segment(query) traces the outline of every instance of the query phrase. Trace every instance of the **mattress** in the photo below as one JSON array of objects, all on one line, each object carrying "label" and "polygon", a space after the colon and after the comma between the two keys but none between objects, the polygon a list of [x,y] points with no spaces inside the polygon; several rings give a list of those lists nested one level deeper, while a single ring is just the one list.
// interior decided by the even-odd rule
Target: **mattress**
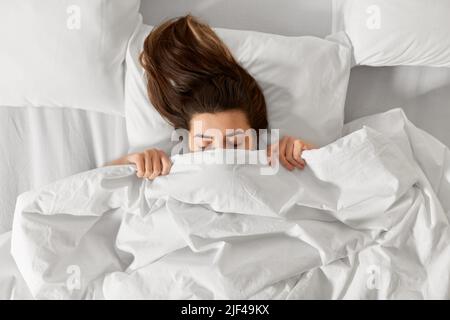
[{"label": "mattress", "polygon": [[0,182],[0,233],[10,230],[17,195],[23,192],[76,173],[95,168],[126,153],[128,148],[124,121],[123,117],[75,109],[45,108],[34,108],[0,107]]}]

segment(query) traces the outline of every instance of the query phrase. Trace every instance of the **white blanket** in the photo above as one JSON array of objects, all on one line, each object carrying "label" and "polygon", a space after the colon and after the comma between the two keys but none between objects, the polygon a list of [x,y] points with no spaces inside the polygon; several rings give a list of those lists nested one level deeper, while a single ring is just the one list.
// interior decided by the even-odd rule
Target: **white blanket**
[{"label": "white blanket", "polygon": [[118,299],[287,299],[310,298],[431,298],[448,299],[450,284],[450,155],[449,150],[432,137],[412,125],[399,109],[360,120],[347,126],[347,136],[323,148],[303,153],[308,164],[304,171],[289,172],[282,168],[274,175],[261,175],[262,165],[241,165],[193,164],[187,155],[175,158],[171,174],[151,181],[137,179],[133,166],[106,167],[79,174],[22,195],[18,198],[12,234],[11,253],[33,297],[51,299],[71,298]]}]

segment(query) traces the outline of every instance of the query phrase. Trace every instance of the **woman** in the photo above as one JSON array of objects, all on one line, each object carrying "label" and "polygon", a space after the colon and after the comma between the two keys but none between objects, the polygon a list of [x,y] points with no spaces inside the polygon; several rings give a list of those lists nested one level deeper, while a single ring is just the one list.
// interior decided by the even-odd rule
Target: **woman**
[{"label": "woman", "polygon": [[[149,99],[158,112],[175,128],[181,128],[189,131],[189,150],[193,152],[214,148],[236,148],[249,149],[253,148],[257,139],[243,133],[250,129],[267,129],[268,125],[265,100],[262,91],[255,80],[234,58],[229,50],[210,27],[191,16],[182,17],[170,20],[153,29],[144,42],[144,48],[140,58],[141,63],[146,72],[148,82],[147,86]],[[111,164],[135,164],[137,168],[137,176],[152,179],[169,173],[171,166],[169,158],[162,150],[150,149],[144,152],[131,154],[116,160]],[[286,136],[281,139],[277,147],[281,164],[290,171],[295,168],[303,169],[306,164],[301,157],[302,150],[311,149],[312,146],[297,138]],[[270,158],[274,147],[268,147],[268,154]]]}]

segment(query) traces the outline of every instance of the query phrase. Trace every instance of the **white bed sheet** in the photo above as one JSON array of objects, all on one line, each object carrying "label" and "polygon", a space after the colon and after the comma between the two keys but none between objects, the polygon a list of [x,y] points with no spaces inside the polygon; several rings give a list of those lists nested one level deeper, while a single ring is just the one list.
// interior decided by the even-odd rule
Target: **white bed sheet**
[{"label": "white bed sheet", "polygon": [[399,66],[397,67],[357,67],[352,70],[347,95],[345,111],[346,122],[365,116],[389,110],[400,106],[415,125],[431,134],[445,144],[450,147],[450,68],[417,67]]},{"label": "white bed sheet", "polygon": [[34,299],[33,298],[22,276],[19,271],[15,262],[10,252],[11,246],[11,232],[6,232],[1,234],[0,235],[0,283],[0,300],[11,300],[15,299],[24,300]]},{"label": "white bed sheet", "polygon": [[0,107],[0,233],[10,230],[17,195],[23,192],[76,173],[94,168],[102,165],[109,161],[126,153],[128,146],[124,118],[100,113],[75,109],[45,108],[34,108]]}]

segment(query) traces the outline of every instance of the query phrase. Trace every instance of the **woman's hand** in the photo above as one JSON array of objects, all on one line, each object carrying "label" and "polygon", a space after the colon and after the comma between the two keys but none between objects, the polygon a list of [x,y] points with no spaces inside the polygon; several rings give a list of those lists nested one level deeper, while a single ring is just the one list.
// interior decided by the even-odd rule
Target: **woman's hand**
[{"label": "woman's hand", "polygon": [[302,153],[304,150],[308,150],[315,149],[315,146],[304,141],[290,136],[284,136],[278,143],[274,145],[270,145],[267,150],[268,155],[269,159],[269,163],[273,163],[272,155],[276,154],[277,147],[279,154],[279,159],[282,165],[287,169],[291,171],[295,168],[302,169],[304,168],[306,164],[305,160],[301,158]]},{"label": "woman's hand", "polygon": [[141,153],[133,153],[112,162],[111,164],[114,165],[135,164],[137,169],[136,175],[141,178],[146,178],[152,180],[161,175],[167,175],[169,172],[172,164],[169,158],[163,151],[156,149],[148,149]]}]

